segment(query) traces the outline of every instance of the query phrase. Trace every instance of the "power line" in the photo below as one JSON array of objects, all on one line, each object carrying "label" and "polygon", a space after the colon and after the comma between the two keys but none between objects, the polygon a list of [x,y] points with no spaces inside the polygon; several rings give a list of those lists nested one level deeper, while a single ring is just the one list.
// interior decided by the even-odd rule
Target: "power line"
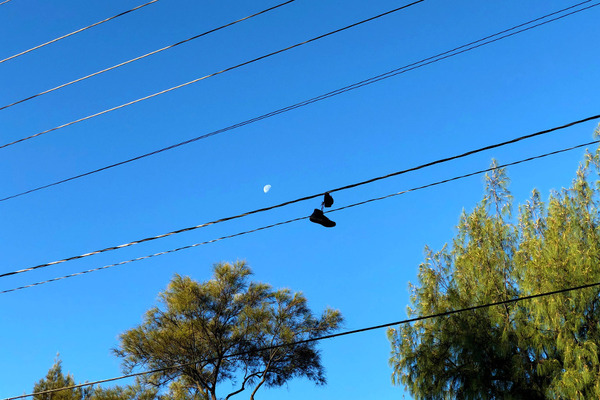
[{"label": "power line", "polygon": [[593,4],[589,6],[534,25],[493,39],[487,40],[501,34],[561,12],[591,1],[592,0],[588,0],[581,3],[516,26],[470,43],[425,59],[387,72],[379,75],[328,93],[307,101],[306,104],[300,103],[296,106],[291,106],[294,108],[301,107],[305,105],[331,97],[399,75],[455,56],[516,35],[578,13],[600,5],[600,2]]},{"label": "power line", "polygon": [[[496,306],[505,305],[533,299],[561,294],[590,288],[600,286],[600,282],[595,282],[578,286],[560,289],[552,291],[519,297],[488,303],[422,316],[381,324],[338,333],[321,336],[288,343],[282,343],[263,347],[258,349],[225,355],[223,358],[229,358],[242,356],[255,353],[304,344],[356,334],[425,320],[449,316],[464,312],[475,311]],[[59,388],[51,389],[39,392],[1,399],[2,400],[15,400],[28,397],[84,387],[140,376],[186,367],[202,363],[212,362],[218,360],[218,357],[174,365],[168,367],[124,375],[117,377]]]},{"label": "power line", "polygon": [[356,83],[292,105],[277,110],[206,134],[138,156],[77,175],[2,198],[0,198],[0,202],[5,201],[74,180],[136,161],[201,140],[269,118],[346,92],[401,74],[454,56],[526,31],[545,24],[588,9],[600,5],[600,2],[590,6],[533,26],[500,37],[496,37],[511,31],[568,10],[590,1],[584,2],[546,15],[483,38],[404,66]]},{"label": "power line", "polygon": [[0,1],[0,5],[2,5],[7,3],[11,1],[12,0],[5,0],[1,2]]},{"label": "power line", "polygon": [[[81,32],[109,21],[125,15],[138,10],[160,0],[152,0],[148,2],[118,14],[82,28],[62,36],[56,38],[44,43],[24,51],[1,60],[0,59],[0,64],[23,55],[46,46]],[[11,0],[6,0],[5,3]]]},{"label": "power line", "polygon": [[231,238],[237,237],[256,232],[287,224],[309,218],[307,217],[301,217],[285,221],[238,233],[221,237],[216,239],[185,246],[140,257],[116,263],[71,274],[14,288],[0,291],[0,294],[4,294],[37,286],[86,274],[110,268],[127,264],[134,262],[152,258],[185,250]]},{"label": "power line", "polygon": [[321,39],[352,28],[407,8],[425,1],[426,0],[418,0],[401,7],[379,14],[375,16],[352,24],[344,27],[295,44],[287,47],[224,69],[167,89],[131,101],[64,124],[14,141],[6,144],[0,145],[0,149],[22,142],[59,129],[117,110],[184,87],[198,82],[239,68],[262,60],[295,48]]},{"label": "power line", "polygon": [[[95,268],[55,278],[1,291],[0,294],[4,294],[70,278],[102,270],[164,255],[173,253],[232,238],[249,234],[306,219],[309,217],[299,217],[293,219],[237,233],[198,243],[164,251]],[[551,156],[599,143],[600,141],[596,140],[555,151],[509,163],[481,170],[424,185],[383,196],[370,199],[325,212],[334,212],[354,207],[424,189],[447,183],[488,172],[498,169],[516,165]]]},{"label": "power line", "polygon": [[[115,246],[113,246],[79,255],[66,258],[48,263],[40,264],[32,267],[0,274],[0,278],[27,272],[46,267],[86,257],[159,239],[185,232],[187,232],[219,223],[241,218],[250,215],[268,211],[285,206],[322,196],[322,193],[312,195],[303,197],[276,205],[258,209],[233,216],[223,218],[198,225],[181,229]],[[600,118],[600,114],[571,122],[560,126],[544,130],[531,134],[525,135],[506,141],[471,150],[461,154],[440,159],[413,167],[370,179],[362,182],[355,183],[327,191],[332,193],[353,188],[381,180],[415,171],[435,165],[466,157],[477,153],[508,145],[563,129]]]},{"label": "power line", "polygon": [[0,110],[2,110],[27,101],[63,88],[109,71],[167,50],[188,42],[231,26],[243,21],[276,9],[280,7],[291,3],[296,0],[289,0],[285,2],[232,22],[202,33],[168,46],[166,46],[148,53],[120,63],[85,76],[41,92],[23,99],[19,100],[7,105],[0,107]]}]

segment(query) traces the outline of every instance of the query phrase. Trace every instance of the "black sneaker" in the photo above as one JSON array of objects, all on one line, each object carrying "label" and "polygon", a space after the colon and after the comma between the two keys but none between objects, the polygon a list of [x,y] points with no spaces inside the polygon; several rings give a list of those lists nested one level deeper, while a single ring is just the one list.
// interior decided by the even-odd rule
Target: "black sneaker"
[{"label": "black sneaker", "polygon": [[326,194],[325,192],[323,204],[326,207],[330,207],[333,205],[334,201],[331,195],[327,192]]},{"label": "black sneaker", "polygon": [[336,226],[336,222],[332,221],[325,216],[324,215],[323,211],[318,209],[314,209],[314,211],[310,217],[310,221],[321,225],[328,228]]}]

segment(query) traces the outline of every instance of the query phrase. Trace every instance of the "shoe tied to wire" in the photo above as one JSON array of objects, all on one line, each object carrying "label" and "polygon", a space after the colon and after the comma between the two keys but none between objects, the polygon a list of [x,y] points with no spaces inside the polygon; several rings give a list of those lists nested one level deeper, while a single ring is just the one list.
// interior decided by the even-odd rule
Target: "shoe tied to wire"
[{"label": "shoe tied to wire", "polygon": [[329,208],[330,207],[333,205],[334,201],[331,195],[327,192],[324,195],[324,199],[323,204],[324,206]]},{"label": "shoe tied to wire", "polygon": [[314,211],[310,217],[310,221],[321,225],[328,228],[337,226],[336,225],[336,223],[327,218],[324,214],[322,210],[316,209],[314,209]]}]

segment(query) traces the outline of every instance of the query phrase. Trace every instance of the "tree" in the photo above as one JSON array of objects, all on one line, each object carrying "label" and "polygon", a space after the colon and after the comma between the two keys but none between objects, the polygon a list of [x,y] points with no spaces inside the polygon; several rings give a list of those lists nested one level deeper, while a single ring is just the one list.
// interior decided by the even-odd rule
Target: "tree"
[{"label": "tree", "polygon": [[[126,387],[117,386],[110,388],[103,388],[90,386],[53,392],[33,396],[34,400],[163,400],[158,395],[156,390],[141,385],[139,381],[134,384]],[[57,356],[54,363],[48,372],[46,376],[34,385],[33,393],[41,392],[53,389],[57,389],[76,385],[74,378],[71,374],[64,375],[62,371],[62,362]]]},{"label": "tree", "polygon": [[[34,386],[33,392],[35,393],[60,388],[76,385],[72,375],[68,374],[65,376],[62,371],[62,361],[57,357],[53,365],[48,372],[46,377],[37,382]],[[32,396],[34,400],[89,400],[92,392],[92,388],[78,388],[74,389],[61,391]]]},{"label": "tree", "polygon": [[120,335],[120,348],[114,351],[123,358],[125,370],[129,372],[138,367],[151,370],[163,369],[146,377],[146,383],[158,388],[168,387],[168,397],[175,399],[218,400],[217,387],[227,382],[233,385],[225,400],[250,388],[250,400],[262,386],[268,387],[281,386],[294,377],[305,377],[319,384],[325,384],[324,371],[315,342],[261,351],[259,349],[325,335],[339,328],[342,318],[339,311],[328,309],[318,318],[312,314],[303,295],[286,289],[275,290],[267,284],[248,281],[252,272],[245,262],[215,264],[213,279],[202,283],[176,274],[165,291],[159,295],[160,305],[152,308],[146,313],[142,324]]},{"label": "tree", "polygon": [[109,388],[95,387],[90,400],[169,400],[159,395],[157,390],[143,385],[139,381],[134,384],[123,387],[121,386],[117,386]]},{"label": "tree", "polygon": [[[392,347],[391,363],[393,383],[405,385],[416,399],[577,399],[600,398],[600,289],[595,287],[552,296],[421,321],[387,331]],[[598,206],[600,198],[599,155],[587,154],[570,187],[551,194],[546,206],[535,189],[527,203],[518,208],[517,219],[511,217],[512,203],[505,171],[497,168],[486,179],[486,195],[470,214],[463,212],[452,245],[435,252],[427,247],[425,261],[420,265],[417,285],[410,285],[411,299],[410,316],[427,315],[600,281],[600,217]]]}]

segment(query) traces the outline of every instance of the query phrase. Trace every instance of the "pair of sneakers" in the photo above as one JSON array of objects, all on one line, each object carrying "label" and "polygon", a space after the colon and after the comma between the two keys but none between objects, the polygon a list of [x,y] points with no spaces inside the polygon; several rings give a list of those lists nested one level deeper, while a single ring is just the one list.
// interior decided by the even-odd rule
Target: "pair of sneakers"
[{"label": "pair of sneakers", "polygon": [[334,201],[332,197],[329,193],[325,193],[323,202],[320,209],[315,209],[310,217],[310,221],[321,225],[328,228],[336,226],[336,223],[325,216],[323,211],[323,207],[331,207]]}]

